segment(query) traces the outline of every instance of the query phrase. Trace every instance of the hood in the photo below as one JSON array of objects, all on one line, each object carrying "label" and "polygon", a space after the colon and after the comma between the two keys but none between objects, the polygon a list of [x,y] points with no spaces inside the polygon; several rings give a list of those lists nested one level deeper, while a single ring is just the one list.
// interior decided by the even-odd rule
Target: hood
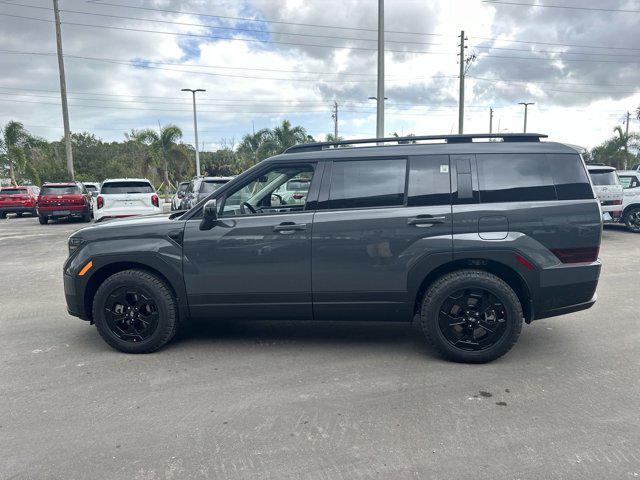
[{"label": "hood", "polygon": [[120,238],[133,238],[138,237],[145,238],[162,236],[166,236],[172,230],[184,228],[184,221],[178,216],[174,214],[160,214],[118,219],[108,220],[100,223],[96,223],[81,229],[72,234],[71,237],[79,237],[88,241],[97,240],[106,240]]}]

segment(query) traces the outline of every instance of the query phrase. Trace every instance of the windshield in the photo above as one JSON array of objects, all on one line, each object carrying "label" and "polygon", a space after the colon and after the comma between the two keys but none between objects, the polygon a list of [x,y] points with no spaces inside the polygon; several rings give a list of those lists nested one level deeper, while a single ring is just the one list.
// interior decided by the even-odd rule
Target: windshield
[{"label": "windshield", "polygon": [[26,195],[27,193],[27,189],[7,188],[2,188],[4,189],[0,189],[0,195]]},{"label": "windshield", "polygon": [[39,193],[42,195],[58,195],[77,194],[81,194],[81,191],[79,187],[74,185],[66,186],[48,186],[44,185]]},{"label": "windshield", "polygon": [[94,192],[99,190],[98,189],[96,186],[92,185],[85,184],[85,188],[90,192]]},{"label": "windshield", "polygon": [[200,188],[200,193],[209,193],[213,192],[229,181],[226,180],[204,180]]},{"label": "windshield", "polygon": [[111,182],[103,184],[101,190],[101,194],[131,194],[154,193],[154,190],[152,186],[149,182],[134,182],[128,181],[126,182]]},{"label": "windshield", "polygon": [[617,173],[613,170],[601,170],[597,171],[591,171],[589,172],[593,185],[599,186],[612,185],[618,185],[619,183]]}]

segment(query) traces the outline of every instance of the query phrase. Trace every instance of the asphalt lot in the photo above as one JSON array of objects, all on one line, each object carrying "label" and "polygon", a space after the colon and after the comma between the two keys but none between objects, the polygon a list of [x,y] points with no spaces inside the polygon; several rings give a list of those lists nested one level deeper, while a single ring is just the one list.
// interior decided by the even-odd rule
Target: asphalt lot
[{"label": "asphalt lot", "polygon": [[606,228],[601,254],[604,264],[597,305],[590,310],[525,326],[518,345],[505,357],[488,365],[461,365],[442,361],[429,350],[415,327],[393,325],[262,323],[245,322],[198,325],[159,352],[144,356],[124,355],[108,348],[92,326],[65,313],[61,270],[66,254],[66,238],[82,223],[58,223],[42,226],[33,217],[0,221],[0,478],[69,479],[406,479],[615,479],[640,478],[640,318],[637,303],[640,280],[640,237],[618,228]]}]

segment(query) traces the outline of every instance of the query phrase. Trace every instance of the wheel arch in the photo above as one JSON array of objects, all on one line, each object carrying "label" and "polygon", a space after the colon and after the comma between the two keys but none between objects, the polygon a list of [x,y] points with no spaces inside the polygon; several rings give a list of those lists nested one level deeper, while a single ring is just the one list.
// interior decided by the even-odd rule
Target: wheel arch
[{"label": "wheel arch", "polygon": [[623,218],[630,210],[635,209],[640,209],[640,203],[633,203],[631,204],[626,206],[623,211],[621,217]]},{"label": "wheel arch", "polygon": [[438,279],[451,272],[466,269],[482,270],[493,274],[507,283],[515,292],[520,302],[523,311],[525,322],[530,323],[533,318],[532,292],[525,279],[516,271],[511,267],[501,262],[496,261],[483,258],[468,258],[453,260],[443,264],[428,273],[424,278],[420,284],[415,295],[413,314],[419,313],[424,295],[429,287]]},{"label": "wheel arch", "polygon": [[86,315],[92,321],[93,300],[98,289],[107,278],[119,272],[133,269],[137,270],[141,270],[155,275],[165,282],[170,289],[177,301],[178,309],[178,315],[180,319],[185,318],[187,309],[185,304],[183,295],[180,295],[181,289],[172,282],[168,275],[158,268],[142,262],[125,260],[121,260],[106,264],[97,269],[89,279],[84,289],[83,302]]}]

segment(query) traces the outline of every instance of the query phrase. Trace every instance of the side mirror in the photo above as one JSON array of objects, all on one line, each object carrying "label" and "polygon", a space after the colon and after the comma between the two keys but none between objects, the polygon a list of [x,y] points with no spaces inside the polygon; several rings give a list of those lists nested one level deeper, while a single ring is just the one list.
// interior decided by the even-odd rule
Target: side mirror
[{"label": "side mirror", "polygon": [[213,199],[206,202],[203,207],[203,214],[199,229],[203,231],[205,230],[209,230],[214,227],[218,220],[218,208],[216,199]]}]

